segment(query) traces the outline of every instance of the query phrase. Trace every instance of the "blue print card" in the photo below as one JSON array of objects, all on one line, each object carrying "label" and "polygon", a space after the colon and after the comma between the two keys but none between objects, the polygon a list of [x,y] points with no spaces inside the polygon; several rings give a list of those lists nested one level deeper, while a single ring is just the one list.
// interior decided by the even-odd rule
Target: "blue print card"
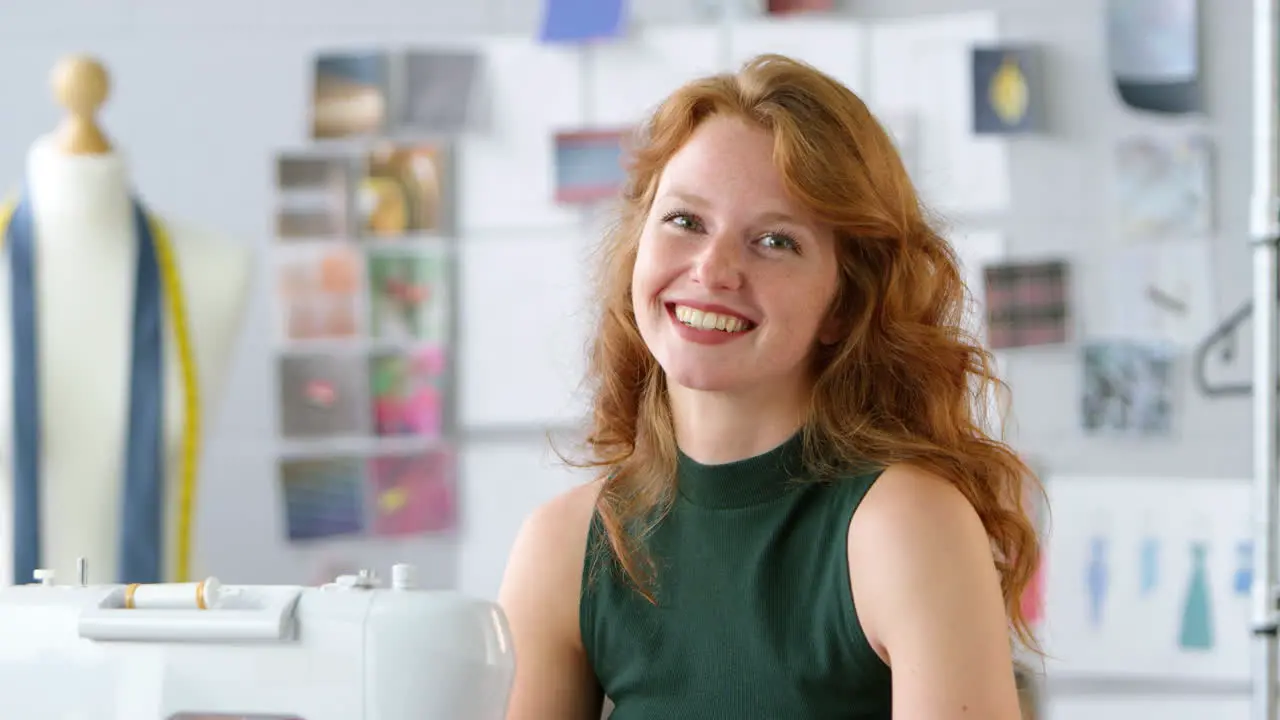
[{"label": "blue print card", "polygon": [[555,137],[555,200],[563,204],[588,204],[616,197],[626,179],[626,158],[631,130],[586,130],[558,133]]},{"label": "blue print card", "polygon": [[616,38],[623,34],[625,10],[624,0],[545,0],[540,39],[547,43],[571,43]]}]

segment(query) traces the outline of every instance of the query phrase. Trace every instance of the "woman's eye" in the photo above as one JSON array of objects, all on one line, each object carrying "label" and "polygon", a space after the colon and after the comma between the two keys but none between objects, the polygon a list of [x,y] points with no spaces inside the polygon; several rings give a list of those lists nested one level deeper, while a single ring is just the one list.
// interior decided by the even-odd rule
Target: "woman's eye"
[{"label": "woman's eye", "polygon": [[698,230],[698,225],[695,219],[688,215],[683,213],[673,213],[664,218],[667,222],[683,230],[694,231]]},{"label": "woman's eye", "polygon": [[794,239],[784,234],[778,233],[771,233],[761,238],[761,244],[768,249],[772,249],[794,251],[798,249],[798,245]]}]

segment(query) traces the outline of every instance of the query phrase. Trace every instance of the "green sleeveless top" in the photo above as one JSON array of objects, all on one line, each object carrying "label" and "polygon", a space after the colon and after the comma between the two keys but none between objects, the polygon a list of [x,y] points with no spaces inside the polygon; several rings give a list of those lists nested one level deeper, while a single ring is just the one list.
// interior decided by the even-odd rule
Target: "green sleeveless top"
[{"label": "green sleeveless top", "polygon": [[801,474],[801,435],[797,435],[782,445],[757,457],[720,465],[704,465],[680,454],[678,471],[678,495],[672,510],[650,537],[648,548],[658,568],[654,606],[632,589],[609,557],[596,568],[603,529],[596,515],[591,525],[579,612],[582,641],[596,677],[615,707],[611,720],[729,719],[888,720],[891,716],[891,673],[864,637],[851,597],[847,559],[847,532],[852,515],[879,473],[822,482],[794,482]]}]

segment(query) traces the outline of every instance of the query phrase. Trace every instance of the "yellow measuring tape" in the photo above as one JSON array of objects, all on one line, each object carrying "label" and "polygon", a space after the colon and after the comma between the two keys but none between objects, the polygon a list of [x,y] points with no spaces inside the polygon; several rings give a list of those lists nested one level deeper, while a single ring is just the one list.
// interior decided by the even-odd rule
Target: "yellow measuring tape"
[{"label": "yellow measuring tape", "polygon": [[[157,220],[150,218],[157,259],[161,274],[164,300],[173,323],[179,359],[183,397],[184,419],[182,439],[179,493],[173,574],[175,583],[189,581],[192,550],[193,520],[197,478],[201,416],[198,378],[181,277],[167,232]],[[0,205],[0,249],[6,236],[5,232],[16,206],[16,200],[10,199]]]}]

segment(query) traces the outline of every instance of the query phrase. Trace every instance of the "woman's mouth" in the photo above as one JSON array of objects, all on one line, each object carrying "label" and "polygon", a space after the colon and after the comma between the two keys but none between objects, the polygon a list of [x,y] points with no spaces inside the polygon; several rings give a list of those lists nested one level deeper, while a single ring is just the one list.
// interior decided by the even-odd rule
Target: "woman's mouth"
[{"label": "woman's mouth", "polygon": [[669,303],[666,308],[676,321],[687,327],[697,330],[710,331],[718,331],[730,334],[743,333],[755,328],[755,324],[745,318],[734,314],[723,312],[714,312],[676,303]]}]

